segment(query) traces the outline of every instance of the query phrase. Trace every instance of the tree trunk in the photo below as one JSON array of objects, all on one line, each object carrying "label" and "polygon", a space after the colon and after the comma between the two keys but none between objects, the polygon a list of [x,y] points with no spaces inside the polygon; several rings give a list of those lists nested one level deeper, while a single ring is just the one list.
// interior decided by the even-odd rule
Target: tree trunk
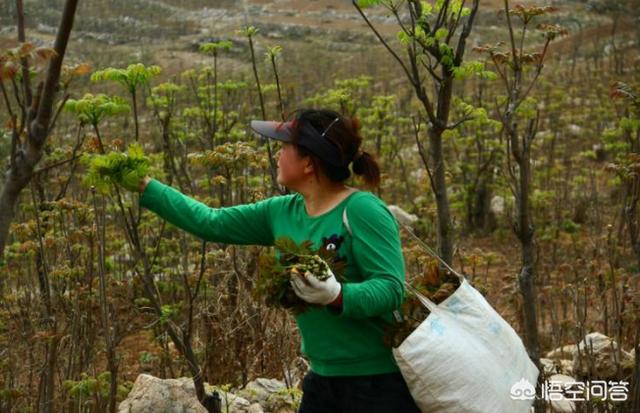
[{"label": "tree trunk", "polygon": [[[38,87],[38,92],[34,97],[34,104],[29,110],[25,125],[20,125],[17,136],[26,126],[27,138],[24,143],[16,139],[12,148],[10,167],[5,178],[5,183],[0,194],[0,257],[4,256],[4,251],[7,241],[9,227],[15,216],[15,209],[20,193],[30,181],[35,167],[43,155],[43,148],[50,131],[50,123],[63,60],[73,24],[78,0],[67,0],[64,7],[63,13],[54,44],[54,49],[56,53],[49,62],[43,87]],[[3,285],[3,280],[0,278],[0,289]],[[15,130],[18,125],[14,125]]]},{"label": "tree trunk", "polygon": [[447,193],[444,158],[442,146],[442,130],[432,128],[429,132],[430,152],[433,170],[434,195],[436,200],[437,212],[437,226],[439,253],[441,258],[450,265],[452,265],[453,252],[452,247],[451,224],[450,208]]},{"label": "tree trunk", "polygon": [[539,366],[539,350],[537,329],[535,281],[535,255],[533,239],[534,234],[534,230],[531,224],[529,197],[530,167],[529,153],[526,150],[520,162],[520,176],[518,214],[517,231],[517,235],[522,247],[522,268],[518,278],[521,293],[523,297],[524,323],[525,342],[531,359]]}]

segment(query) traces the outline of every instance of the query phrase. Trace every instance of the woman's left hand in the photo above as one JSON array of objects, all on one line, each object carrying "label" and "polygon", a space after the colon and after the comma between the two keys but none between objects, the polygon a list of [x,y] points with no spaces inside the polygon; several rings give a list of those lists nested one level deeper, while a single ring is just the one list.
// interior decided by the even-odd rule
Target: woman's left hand
[{"label": "woman's left hand", "polygon": [[341,285],[336,279],[332,271],[328,269],[330,277],[324,280],[320,280],[312,273],[308,271],[302,275],[298,274],[292,274],[290,282],[297,296],[309,303],[324,305],[333,303],[339,296],[341,292]]}]

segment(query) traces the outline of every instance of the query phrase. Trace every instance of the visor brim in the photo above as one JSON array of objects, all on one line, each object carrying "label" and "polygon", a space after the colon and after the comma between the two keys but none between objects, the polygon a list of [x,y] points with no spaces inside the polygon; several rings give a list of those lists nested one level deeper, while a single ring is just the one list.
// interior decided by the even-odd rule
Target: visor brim
[{"label": "visor brim", "polygon": [[285,142],[291,142],[291,135],[292,131],[291,122],[261,121],[263,120],[251,120],[250,125],[251,129],[258,134],[264,137]]}]

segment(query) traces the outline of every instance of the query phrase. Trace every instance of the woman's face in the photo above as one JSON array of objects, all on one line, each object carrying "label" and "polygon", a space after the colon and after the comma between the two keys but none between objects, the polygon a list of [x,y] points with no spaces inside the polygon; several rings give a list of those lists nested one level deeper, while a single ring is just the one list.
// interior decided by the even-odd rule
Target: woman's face
[{"label": "woman's face", "polygon": [[279,148],[276,155],[277,159],[278,173],[277,182],[291,189],[295,189],[298,185],[312,169],[312,167],[309,162],[308,157],[300,157],[294,144],[286,142],[279,142]]}]

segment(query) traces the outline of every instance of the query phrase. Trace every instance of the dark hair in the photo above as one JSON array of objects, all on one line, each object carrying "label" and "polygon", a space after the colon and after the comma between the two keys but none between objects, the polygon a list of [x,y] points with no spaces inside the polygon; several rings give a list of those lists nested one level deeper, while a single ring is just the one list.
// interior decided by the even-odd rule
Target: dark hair
[{"label": "dark hair", "polygon": [[[374,155],[360,149],[363,139],[360,133],[360,120],[356,117],[345,117],[332,110],[326,109],[299,109],[293,112],[298,123],[292,134],[292,142],[301,156],[310,156],[317,178],[319,168],[332,182],[341,182],[349,178],[352,174],[347,165],[352,164],[352,171],[357,175],[361,175],[367,187],[377,187],[380,183],[380,168]],[[336,167],[329,164],[306,148],[297,144],[300,128],[303,122],[309,123],[321,134],[326,131],[324,138],[328,139],[336,145],[339,150],[343,167]]]}]

